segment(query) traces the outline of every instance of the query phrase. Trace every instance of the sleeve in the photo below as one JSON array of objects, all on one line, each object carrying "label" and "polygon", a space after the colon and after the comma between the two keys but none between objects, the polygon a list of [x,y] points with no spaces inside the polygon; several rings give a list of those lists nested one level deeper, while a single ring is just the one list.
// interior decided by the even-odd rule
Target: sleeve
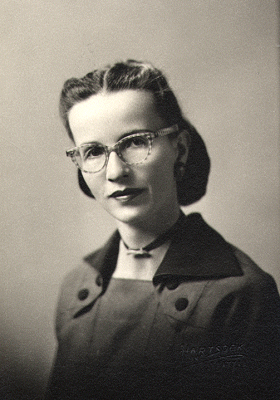
[{"label": "sleeve", "polygon": [[62,349],[68,344],[63,344],[63,330],[65,330],[71,320],[73,312],[73,307],[75,306],[74,295],[77,291],[79,285],[80,277],[79,269],[75,269],[66,275],[61,285],[55,315],[55,332],[57,340],[57,345],[53,362],[49,377],[44,400],[51,400],[68,398],[64,393],[63,387],[67,388],[67,381],[64,376],[64,359],[63,354],[68,348]]},{"label": "sleeve", "polygon": [[222,378],[225,383],[232,381],[236,391],[235,398],[257,400],[280,399],[280,299],[274,279],[260,269],[243,253],[237,250],[236,254],[245,272],[244,284],[223,298],[216,308],[212,321],[213,327],[217,332],[222,333],[222,337],[226,339],[227,343],[238,343],[241,360],[233,371],[233,376],[229,377],[222,374]]},{"label": "sleeve", "polygon": [[[79,324],[79,320],[78,316],[91,309],[102,290],[101,286],[96,283],[97,277],[99,276],[98,272],[87,265],[81,265],[66,276],[62,284],[59,296],[56,312],[56,334],[58,343],[55,356],[46,391],[45,400],[72,399],[78,399],[80,395],[71,389],[78,387],[81,383],[77,381],[79,374],[79,363],[82,356],[81,346],[81,342],[83,335],[83,330]],[[88,296],[79,296],[79,293],[85,293],[85,289]]]}]

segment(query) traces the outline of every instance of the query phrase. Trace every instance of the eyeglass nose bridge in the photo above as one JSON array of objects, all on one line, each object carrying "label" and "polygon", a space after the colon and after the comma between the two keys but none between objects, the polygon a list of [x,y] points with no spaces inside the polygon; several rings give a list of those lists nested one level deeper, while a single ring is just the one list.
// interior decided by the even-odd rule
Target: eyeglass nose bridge
[{"label": "eyeglass nose bridge", "polygon": [[110,155],[113,152],[115,152],[121,161],[127,165],[129,164],[124,160],[124,159],[122,154],[120,150],[119,143],[116,143],[116,144],[110,147],[108,146],[104,146],[105,152],[105,161],[103,166],[102,169],[107,167]]}]

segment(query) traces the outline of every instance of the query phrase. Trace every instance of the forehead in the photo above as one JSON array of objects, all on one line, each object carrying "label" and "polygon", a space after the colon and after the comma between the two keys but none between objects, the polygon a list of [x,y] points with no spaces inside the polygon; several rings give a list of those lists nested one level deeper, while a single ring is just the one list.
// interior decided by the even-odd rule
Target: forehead
[{"label": "forehead", "polygon": [[164,124],[162,120],[157,113],[152,93],[142,90],[125,90],[116,92],[100,92],[79,103],[75,104],[69,112],[69,121],[70,127],[77,145],[90,141],[96,140],[104,143],[115,142],[123,134],[131,131],[144,129],[155,130],[162,128]]}]

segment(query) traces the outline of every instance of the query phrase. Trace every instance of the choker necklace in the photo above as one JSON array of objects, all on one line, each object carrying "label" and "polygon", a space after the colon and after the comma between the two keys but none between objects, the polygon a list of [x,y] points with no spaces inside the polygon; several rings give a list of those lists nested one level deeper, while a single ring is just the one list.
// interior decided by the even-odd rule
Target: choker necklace
[{"label": "choker necklace", "polygon": [[169,240],[175,233],[178,229],[184,216],[184,212],[180,211],[180,215],[178,219],[174,225],[169,229],[167,231],[160,235],[153,241],[149,244],[141,248],[134,249],[129,247],[122,239],[122,241],[124,245],[127,250],[127,254],[130,255],[134,255],[135,258],[138,258],[151,257],[150,251],[159,247]]}]

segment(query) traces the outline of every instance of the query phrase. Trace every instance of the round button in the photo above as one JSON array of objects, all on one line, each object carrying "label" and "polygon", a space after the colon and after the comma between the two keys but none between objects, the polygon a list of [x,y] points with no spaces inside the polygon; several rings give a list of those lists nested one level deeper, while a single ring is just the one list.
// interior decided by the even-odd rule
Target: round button
[{"label": "round button", "polygon": [[171,281],[167,283],[166,286],[169,290],[175,290],[179,285],[180,284],[176,281]]},{"label": "round button", "polygon": [[101,275],[98,275],[96,279],[96,285],[100,287],[101,285],[102,287],[103,280]]},{"label": "round button", "polygon": [[82,289],[78,292],[78,296],[79,300],[83,301],[84,300],[88,297],[89,293],[89,290],[85,288],[83,289]]},{"label": "round button", "polygon": [[181,298],[177,299],[175,303],[175,307],[177,310],[178,311],[182,311],[186,309],[188,305],[189,302],[188,301],[186,298]]}]

